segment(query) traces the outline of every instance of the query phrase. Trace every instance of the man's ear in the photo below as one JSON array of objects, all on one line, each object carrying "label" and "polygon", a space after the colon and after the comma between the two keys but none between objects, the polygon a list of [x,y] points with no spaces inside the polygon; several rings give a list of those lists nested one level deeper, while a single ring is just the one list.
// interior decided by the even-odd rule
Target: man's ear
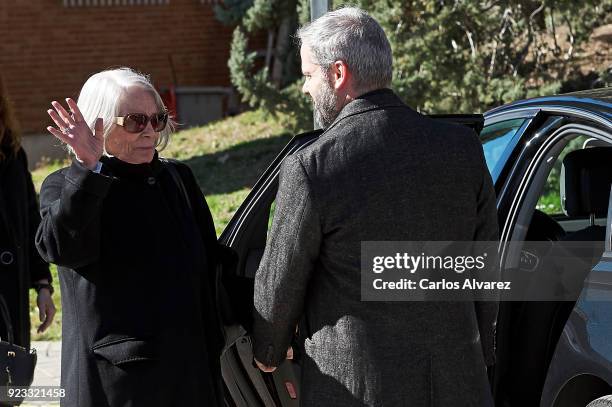
[{"label": "man's ear", "polygon": [[350,72],[347,65],[344,61],[338,60],[333,63],[331,68],[332,82],[335,90],[338,91],[347,90],[350,86],[351,80],[352,80]]}]

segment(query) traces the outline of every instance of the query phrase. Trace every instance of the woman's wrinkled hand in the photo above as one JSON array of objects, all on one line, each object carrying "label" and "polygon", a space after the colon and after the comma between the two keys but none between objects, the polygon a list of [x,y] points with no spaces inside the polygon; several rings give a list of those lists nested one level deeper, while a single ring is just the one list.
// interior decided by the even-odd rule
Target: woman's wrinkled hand
[{"label": "woman's wrinkled hand", "polygon": [[76,155],[76,159],[86,167],[92,170],[95,168],[103,153],[104,148],[103,129],[103,123],[101,118],[96,119],[94,134],[85,121],[75,101],[68,97],[66,101],[71,114],[56,100],[51,103],[54,109],[49,109],[47,112],[58,128],[50,126],[46,128],[51,134],[70,146]]},{"label": "woman's wrinkled hand", "polygon": [[39,316],[41,324],[37,329],[37,333],[41,333],[45,331],[51,324],[53,320],[56,313],[56,309],[50,291],[46,288],[41,288],[38,293],[37,298],[37,304],[39,311]]}]

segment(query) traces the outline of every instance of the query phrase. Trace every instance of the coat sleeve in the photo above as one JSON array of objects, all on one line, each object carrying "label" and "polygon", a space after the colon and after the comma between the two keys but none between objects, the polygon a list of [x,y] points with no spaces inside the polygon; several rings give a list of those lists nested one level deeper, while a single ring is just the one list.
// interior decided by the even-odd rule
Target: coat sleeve
[{"label": "coat sleeve", "polygon": [[52,280],[48,265],[37,252],[35,244],[35,236],[41,220],[39,211],[39,207],[36,194],[31,175],[28,169],[27,157],[22,148],[19,153],[26,177],[28,221],[29,221],[27,234],[28,238],[28,247],[30,270],[30,285],[42,279],[47,279],[50,283]]},{"label": "coat sleeve", "polygon": [[316,207],[311,183],[300,160],[294,156],[288,156],[281,166],[275,212],[268,242],[255,277],[254,298],[254,326],[253,330],[254,354],[256,359],[268,366],[277,366],[285,359],[287,350],[299,319],[302,314],[307,286],[319,254],[322,239],[319,213]]},{"label": "coat sleeve", "polygon": [[[495,242],[499,240],[499,234],[498,217],[496,203],[496,196],[491,176],[488,170],[480,142],[477,139],[478,145],[478,149],[482,175],[480,189],[477,200],[477,217],[474,241],[487,242]],[[475,308],[483,352],[487,366],[492,366],[495,362],[495,341],[497,317],[499,305],[498,301],[475,301]],[[490,277],[496,281],[500,278],[500,272],[495,261],[491,266],[495,275]]]},{"label": "coat sleeve", "polygon": [[104,198],[107,194],[113,178],[90,171],[75,160],[67,170],[61,170],[50,175],[43,183],[40,196],[42,220],[36,234],[36,247],[45,261],[74,269],[97,261],[100,253],[101,213]]}]

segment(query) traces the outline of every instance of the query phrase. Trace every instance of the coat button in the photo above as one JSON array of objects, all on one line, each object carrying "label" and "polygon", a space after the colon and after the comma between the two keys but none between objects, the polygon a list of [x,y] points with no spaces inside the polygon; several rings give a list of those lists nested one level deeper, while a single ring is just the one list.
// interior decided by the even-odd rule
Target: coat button
[{"label": "coat button", "polygon": [[5,251],[1,253],[0,254],[0,263],[3,265],[11,265],[14,261],[14,255],[9,251]]},{"label": "coat button", "polygon": [[147,183],[150,185],[154,185],[156,182],[156,178],[151,176],[147,178]]}]

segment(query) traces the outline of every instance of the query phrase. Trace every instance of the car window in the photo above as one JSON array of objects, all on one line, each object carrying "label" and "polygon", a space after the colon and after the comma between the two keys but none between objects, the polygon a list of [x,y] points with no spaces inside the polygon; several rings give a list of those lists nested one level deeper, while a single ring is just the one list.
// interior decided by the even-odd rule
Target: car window
[{"label": "car window", "polygon": [[527,119],[519,118],[495,123],[484,127],[480,134],[480,138],[483,145],[484,154],[489,171],[493,174],[503,154],[511,140]]},{"label": "car window", "polygon": [[585,142],[590,137],[583,135],[579,135],[567,144],[557,158],[547,178],[546,183],[535,208],[549,215],[561,215],[563,212],[560,197],[560,177],[562,164],[563,160],[567,154],[578,149],[582,149]]}]

